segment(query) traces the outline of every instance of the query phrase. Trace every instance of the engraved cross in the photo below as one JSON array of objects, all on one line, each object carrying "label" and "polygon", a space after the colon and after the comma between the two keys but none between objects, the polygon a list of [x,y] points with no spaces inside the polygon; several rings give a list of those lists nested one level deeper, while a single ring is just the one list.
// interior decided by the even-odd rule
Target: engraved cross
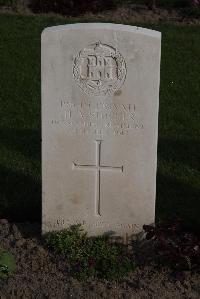
[{"label": "engraved cross", "polygon": [[82,170],[93,170],[96,172],[95,191],[95,215],[97,216],[101,216],[100,210],[101,184],[101,171],[110,171],[123,172],[123,166],[109,166],[101,165],[101,140],[96,140],[96,164],[94,165],[79,165],[74,162],[73,163],[73,169]]}]

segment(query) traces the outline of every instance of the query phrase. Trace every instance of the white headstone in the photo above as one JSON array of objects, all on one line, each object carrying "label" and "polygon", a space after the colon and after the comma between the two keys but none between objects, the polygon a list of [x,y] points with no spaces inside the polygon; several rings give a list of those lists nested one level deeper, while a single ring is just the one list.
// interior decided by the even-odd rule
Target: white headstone
[{"label": "white headstone", "polygon": [[42,32],[42,174],[43,196],[43,232],[58,230],[80,223],[90,235],[96,235],[112,231],[115,235],[134,234],[141,231],[143,224],[154,223],[155,209],[156,179],[159,91],[161,34],[155,31],[126,25],[92,24],[67,25],[47,28]]}]

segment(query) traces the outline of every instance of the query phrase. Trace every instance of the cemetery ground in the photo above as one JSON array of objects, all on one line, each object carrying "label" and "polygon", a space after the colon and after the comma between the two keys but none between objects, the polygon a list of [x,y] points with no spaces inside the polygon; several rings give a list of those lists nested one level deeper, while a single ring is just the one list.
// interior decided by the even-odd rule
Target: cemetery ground
[{"label": "cemetery ground", "polygon": [[[0,297],[6,298],[51,298],[200,298],[200,278],[199,269],[175,272],[170,266],[158,266],[154,261],[150,248],[140,248],[137,258],[142,264],[128,275],[118,281],[108,281],[103,278],[80,282],[71,275],[68,270],[68,261],[64,260],[62,255],[56,255],[45,247],[40,238],[41,206],[41,160],[40,143],[41,139],[40,124],[40,33],[46,27],[61,24],[66,24],[68,19],[54,16],[31,16],[9,15],[0,15],[0,55],[1,69],[0,92],[0,169],[0,218],[8,219],[9,223],[1,219],[0,230],[0,247],[10,251],[14,255],[17,267],[15,273],[6,279],[0,279]],[[199,113],[200,103],[199,99],[200,89],[199,63],[200,57],[200,29],[198,25],[150,24],[130,24],[157,30],[162,32],[162,47],[158,155],[157,189],[156,222],[181,218],[185,228],[197,235],[200,227],[199,208],[200,174],[199,170],[200,138]],[[67,22],[83,22],[89,20],[75,18]]]}]

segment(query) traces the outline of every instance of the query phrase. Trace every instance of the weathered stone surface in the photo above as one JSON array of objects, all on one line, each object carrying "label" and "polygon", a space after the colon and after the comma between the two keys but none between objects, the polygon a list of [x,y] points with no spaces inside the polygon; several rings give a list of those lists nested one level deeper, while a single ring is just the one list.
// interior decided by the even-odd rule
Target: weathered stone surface
[{"label": "weathered stone surface", "polygon": [[43,232],[65,228],[73,224],[81,223],[91,235],[111,232],[121,235],[138,233],[144,224],[154,223],[155,205],[157,148],[160,63],[160,50],[161,36],[159,32],[141,28],[123,25],[105,24],[75,24],[46,28],[42,34],[42,169],[43,191]]}]

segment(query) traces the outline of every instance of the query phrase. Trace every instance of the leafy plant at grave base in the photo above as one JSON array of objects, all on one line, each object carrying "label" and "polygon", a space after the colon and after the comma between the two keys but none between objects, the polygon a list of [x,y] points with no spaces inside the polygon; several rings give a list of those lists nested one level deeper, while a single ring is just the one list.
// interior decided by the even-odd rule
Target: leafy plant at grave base
[{"label": "leafy plant at grave base", "polygon": [[170,224],[166,224],[162,223],[157,225],[156,227],[147,225],[144,225],[143,228],[146,233],[146,239],[155,241],[157,255],[160,263],[165,263],[169,265],[173,268],[177,270],[192,270],[200,267],[200,238],[191,232],[184,231],[181,220],[178,219]]},{"label": "leafy plant at grave base", "polygon": [[48,247],[53,249],[58,254],[62,254],[66,259],[71,275],[83,281],[90,277],[95,277],[109,279],[107,280],[119,279],[128,274],[132,270],[134,269],[134,264],[126,246],[122,244],[111,244],[108,237],[101,236],[99,237],[88,237],[81,227],[81,225],[76,225],[59,232],[55,232],[47,233],[45,237],[45,242]]},{"label": "leafy plant at grave base", "polygon": [[10,252],[2,250],[0,250],[0,278],[6,278],[10,276],[16,269],[16,267],[15,260],[13,256]]}]

